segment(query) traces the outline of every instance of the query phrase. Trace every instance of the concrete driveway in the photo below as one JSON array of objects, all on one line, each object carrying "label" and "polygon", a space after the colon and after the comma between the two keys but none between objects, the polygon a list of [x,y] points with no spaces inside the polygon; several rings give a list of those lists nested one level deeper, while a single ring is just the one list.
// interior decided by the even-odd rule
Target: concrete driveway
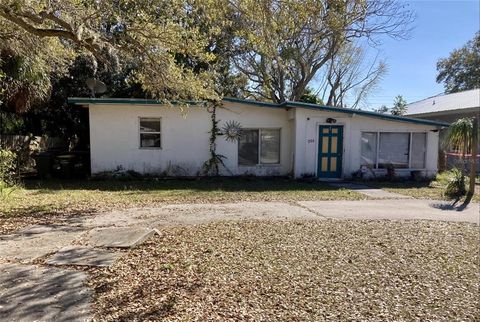
[{"label": "concrete driveway", "polygon": [[[91,291],[85,284],[87,276],[84,272],[70,268],[62,269],[52,266],[52,264],[67,264],[72,265],[89,264],[100,256],[105,263],[105,255],[109,266],[114,261],[117,255],[106,250],[100,250],[79,245],[95,232],[113,231],[109,236],[118,237],[117,231],[124,229],[150,229],[176,225],[192,225],[221,220],[302,220],[348,219],[397,220],[433,220],[474,223],[479,224],[480,217],[478,204],[473,204],[461,211],[452,207],[448,203],[437,201],[406,199],[383,199],[379,200],[347,201],[311,201],[286,203],[278,202],[247,202],[224,204],[185,204],[167,205],[156,208],[140,208],[103,213],[91,218],[75,221],[75,224],[63,226],[51,226],[41,225],[28,227],[14,234],[0,237],[0,320],[13,321],[53,320],[72,321],[88,321],[93,319],[90,303]],[[68,256],[75,250],[73,259]],[[44,259],[54,254],[48,261]],[[106,242],[103,236],[99,241]]]},{"label": "concrete driveway", "polygon": [[432,220],[458,222],[480,223],[480,211],[478,203],[473,203],[464,209],[457,207],[452,207],[451,204],[444,201],[421,200],[415,199],[397,199],[393,200],[372,200],[350,201],[309,201],[299,202],[300,205],[326,218],[345,219],[395,220]]},{"label": "concrete driveway", "polygon": [[242,220],[246,219],[255,220],[318,220],[330,218],[342,219],[399,220],[433,220],[459,222],[480,223],[479,204],[472,204],[461,211],[457,208],[453,208],[449,203],[442,201],[407,199],[382,199],[380,200],[340,201],[310,201],[286,203],[280,202],[246,202],[222,204],[176,204],[153,208],[142,208],[117,211],[102,214],[93,219],[91,223],[96,226],[101,225],[130,226],[144,226],[154,228],[160,228],[164,226],[200,224],[220,220]]}]

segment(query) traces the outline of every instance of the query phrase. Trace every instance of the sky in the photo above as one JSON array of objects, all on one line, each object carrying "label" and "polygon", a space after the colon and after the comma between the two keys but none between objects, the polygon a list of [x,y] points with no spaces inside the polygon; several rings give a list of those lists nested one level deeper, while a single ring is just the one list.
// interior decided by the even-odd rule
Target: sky
[{"label": "sky", "polygon": [[[385,57],[388,67],[388,72],[379,84],[379,88],[369,96],[367,109],[375,109],[382,105],[391,106],[396,95],[402,95],[408,103],[439,94],[443,92],[443,84],[436,84],[436,64],[439,59],[448,57],[450,52],[461,47],[469,40],[473,38],[476,32],[480,30],[480,0],[451,1],[447,0],[418,0],[414,1],[404,1],[416,16],[409,40],[395,40],[385,37],[379,47],[381,57]],[[372,55],[378,51],[370,50]]]}]

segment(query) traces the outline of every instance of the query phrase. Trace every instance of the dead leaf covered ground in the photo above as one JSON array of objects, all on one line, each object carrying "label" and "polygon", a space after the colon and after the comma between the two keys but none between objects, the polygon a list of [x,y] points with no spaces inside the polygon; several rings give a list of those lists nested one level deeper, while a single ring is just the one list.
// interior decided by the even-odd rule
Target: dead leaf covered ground
[{"label": "dead leaf covered ground", "polygon": [[196,226],[163,228],[162,236],[150,240],[147,244],[131,251],[110,268],[94,271],[90,283],[95,291],[96,320],[103,321],[134,320],[203,321],[212,320],[253,321],[392,320],[475,320],[479,315],[479,225],[421,221],[400,222],[390,221],[268,221],[220,222]]},{"label": "dead leaf covered ground", "polygon": [[334,188],[325,183],[315,182],[298,182],[286,179],[228,178],[206,178],[199,180],[135,180],[131,181],[109,180],[28,180],[24,182],[23,188],[14,192],[9,200],[0,201],[0,234],[7,234],[31,224],[47,224],[64,222],[74,217],[83,216],[104,212],[139,207],[151,207],[169,204],[188,203],[223,203],[247,201],[281,201],[288,202],[302,200],[354,200],[367,199],[363,195],[347,189]]}]

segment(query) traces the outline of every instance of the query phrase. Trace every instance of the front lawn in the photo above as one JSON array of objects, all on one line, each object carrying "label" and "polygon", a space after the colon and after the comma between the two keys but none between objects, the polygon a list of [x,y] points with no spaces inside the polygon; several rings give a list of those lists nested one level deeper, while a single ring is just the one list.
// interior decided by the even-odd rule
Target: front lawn
[{"label": "front lawn", "polygon": [[[151,207],[175,203],[228,203],[244,201],[277,201],[288,202],[318,200],[353,200],[368,199],[365,195],[346,189],[332,187],[325,183],[317,182],[301,182],[285,179],[232,178],[185,180],[138,180],[132,181],[108,180],[26,180],[23,184],[23,188],[16,190],[9,199],[0,201],[0,234],[14,230],[25,225],[39,223],[58,223],[78,215],[83,216],[105,211],[136,207]],[[429,182],[402,181],[398,182],[367,182],[368,185],[417,198],[435,199],[442,200],[446,182],[437,180]],[[480,186],[473,201],[480,201]]]},{"label": "front lawn", "polygon": [[94,271],[90,283],[95,291],[94,307],[97,320],[106,321],[130,320],[207,321],[288,321],[405,320],[465,320],[474,321],[478,315],[479,261],[478,225],[436,222],[344,221],[324,220],[326,221],[290,222],[223,222],[191,227],[163,228],[161,237],[156,237],[144,245],[129,252],[110,268]]},{"label": "front lawn", "polygon": [[[382,181],[377,181],[367,182],[366,184],[370,186],[380,188],[388,191],[405,195],[420,199],[445,200],[449,200],[444,195],[445,190],[448,183],[448,178],[440,177],[435,180],[418,182],[412,181],[400,181],[396,182]],[[480,185],[477,184],[475,193],[472,202],[480,202]]]},{"label": "front lawn", "polygon": [[23,183],[24,188],[15,191],[9,200],[0,203],[0,233],[12,230],[19,226],[31,223],[59,223],[63,220],[75,215],[86,215],[101,211],[115,210],[134,207],[152,207],[164,204],[181,203],[227,203],[243,201],[278,201],[291,202],[301,200],[359,200],[367,197],[350,190],[334,188],[324,183],[315,182],[311,183],[294,181],[285,179],[258,179],[224,178],[226,179],[174,180],[142,180],[132,181],[110,180],[28,180]]}]

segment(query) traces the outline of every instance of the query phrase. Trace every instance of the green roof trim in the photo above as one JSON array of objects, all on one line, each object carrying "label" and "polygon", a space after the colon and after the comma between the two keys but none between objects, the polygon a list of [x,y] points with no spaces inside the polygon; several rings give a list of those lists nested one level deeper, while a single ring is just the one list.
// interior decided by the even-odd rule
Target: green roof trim
[{"label": "green roof trim", "polygon": [[410,117],[398,116],[356,109],[334,107],[330,106],[326,106],[308,103],[287,101],[281,103],[261,102],[253,100],[233,98],[224,98],[223,101],[233,102],[243,104],[248,104],[266,107],[279,108],[304,108],[316,110],[322,110],[326,111],[350,114],[356,114],[358,115],[388,120],[426,125],[447,127],[451,124],[444,122],[420,119]]},{"label": "green roof trim", "polygon": [[363,116],[370,117],[387,120],[413,123],[417,124],[437,126],[448,127],[450,124],[446,122],[435,121],[402,116],[399,116],[368,111],[363,110],[346,108],[342,108],[327,106],[323,106],[314,104],[297,102],[284,102],[285,105],[294,107],[307,108],[319,110],[324,110],[334,112],[351,114],[355,114]]},{"label": "green roof trim", "polygon": [[[356,109],[333,107],[307,103],[287,101],[282,103],[262,102],[248,99],[244,99],[225,97],[223,101],[235,103],[253,105],[262,107],[286,109],[293,108],[303,108],[315,110],[319,110],[349,114],[354,114],[369,117],[392,121],[404,122],[441,127],[447,127],[451,124],[444,122],[420,119],[409,117],[391,115]],[[102,104],[120,104],[143,105],[164,105],[165,101],[150,99],[136,99],[114,98],[68,98],[68,103],[79,105]],[[204,105],[206,102],[198,101],[171,101],[170,104],[176,105],[180,104],[197,105]]]},{"label": "green roof trim", "polygon": [[227,97],[223,97],[223,101],[231,102],[235,103],[246,104],[254,105],[264,107],[279,108],[283,108],[285,107],[281,105],[285,103],[283,103],[279,104],[271,102],[265,102],[248,99],[243,99]]},{"label": "green roof trim", "polygon": [[[163,105],[167,103],[161,100],[151,99],[145,99],[135,98],[131,99],[125,98],[80,98],[75,97],[71,98],[67,98],[67,102],[71,104],[81,105],[98,104],[121,104],[144,105]],[[202,105],[206,102],[198,101],[169,101],[168,103],[175,105],[183,104],[194,105]]]}]

